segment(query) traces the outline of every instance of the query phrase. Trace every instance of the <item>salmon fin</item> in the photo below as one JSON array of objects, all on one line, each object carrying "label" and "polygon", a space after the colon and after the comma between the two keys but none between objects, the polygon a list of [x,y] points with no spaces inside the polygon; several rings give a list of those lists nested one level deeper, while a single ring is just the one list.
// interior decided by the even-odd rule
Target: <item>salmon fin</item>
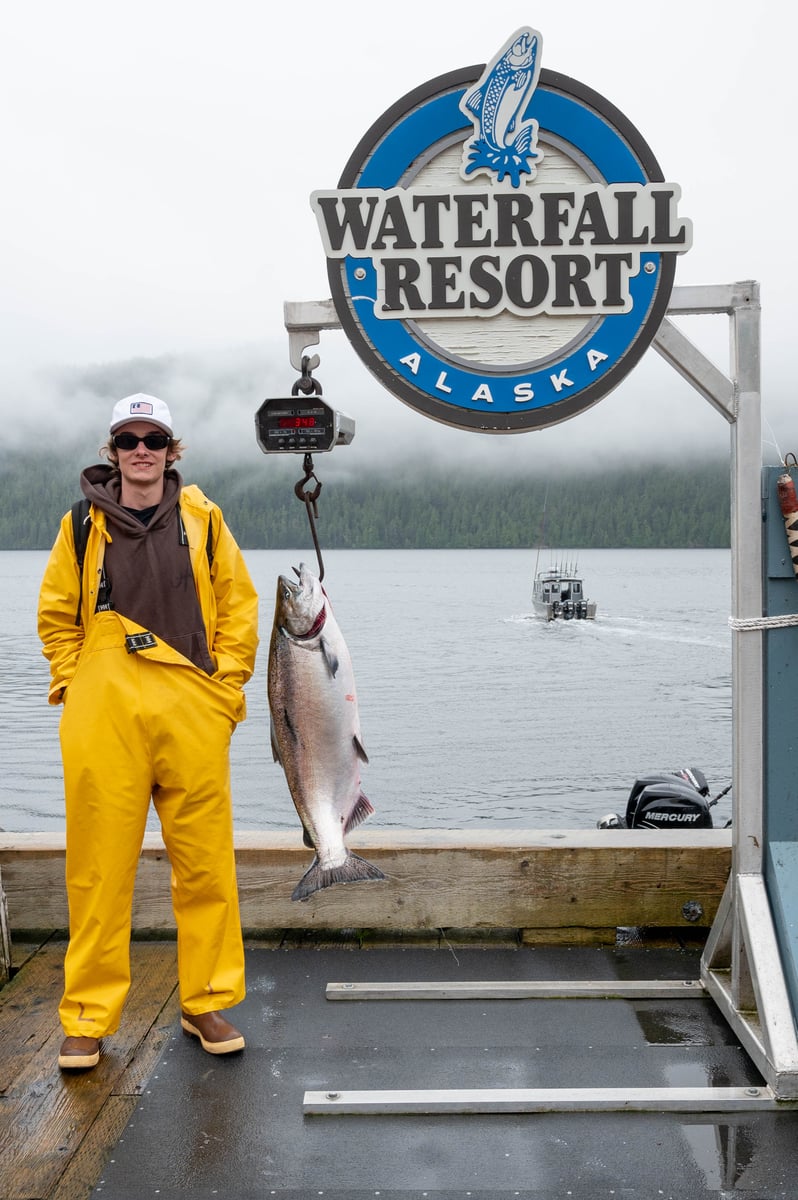
[{"label": "salmon fin", "polygon": [[361,792],[355,805],[346,822],[343,832],[348,833],[364,821],[374,813],[374,809],[367,797]]},{"label": "salmon fin", "polygon": [[[284,707],[282,710],[282,726],[294,742],[298,742],[298,737],[290,716],[288,709]],[[279,744],[276,735],[276,730],[274,716],[270,714],[270,737],[275,761],[281,761],[279,750]]]},{"label": "salmon fin", "polygon": [[314,858],[313,863],[294,889],[291,899],[295,901],[306,901],[313,894],[325,888],[339,884],[384,880],[385,876],[378,868],[356,855],[349,853],[343,864],[334,868],[322,869],[318,858]]},{"label": "salmon fin", "polygon": [[339,661],[337,657],[331,649],[327,641],[322,637],[319,644],[321,652],[330,674],[333,678],[336,676],[339,666]]},{"label": "salmon fin", "polygon": [[274,721],[270,717],[270,738],[273,757],[273,761],[280,764],[282,767],[282,761],[275,732]]},{"label": "salmon fin", "polygon": [[367,764],[369,763],[368,756],[358,736],[355,734],[353,737],[353,743],[357,757],[363,762]]}]

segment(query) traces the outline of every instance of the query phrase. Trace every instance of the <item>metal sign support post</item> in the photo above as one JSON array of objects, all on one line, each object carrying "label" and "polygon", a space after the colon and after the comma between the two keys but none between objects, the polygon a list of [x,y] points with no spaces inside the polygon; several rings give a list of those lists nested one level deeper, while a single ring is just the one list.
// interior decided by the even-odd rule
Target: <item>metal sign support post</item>
[{"label": "metal sign support post", "polygon": [[765,772],[763,572],[762,553],[760,334],[759,287],[752,281],[721,287],[674,288],[669,312],[687,314],[726,312],[730,319],[730,381],[726,378],[666,319],[654,340],[653,347],[728,419],[731,429],[732,504],[731,509],[732,580],[733,804],[733,842],[731,875],[702,957],[701,979],[776,1096],[782,1099],[798,1099],[798,1043],[783,962],[765,882],[764,863],[767,835],[763,783]]},{"label": "metal sign support post", "polygon": [[[727,314],[730,321],[730,377],[724,374],[666,317],[651,344],[728,422],[731,434],[731,454],[733,838],[731,874],[701,960],[701,987],[710,993],[768,1085],[766,1089],[698,1089],[653,1089],[651,1097],[635,1096],[634,1108],[650,1102],[658,1112],[665,1108],[713,1110],[798,1100],[798,1041],[782,956],[765,881],[764,864],[766,837],[764,785],[765,761],[763,634],[768,622],[763,617],[761,457],[760,317],[759,284],[750,280],[731,285],[674,287],[667,312],[673,315]],[[606,1089],[579,1089],[565,1097],[549,1092],[501,1096],[494,1088],[479,1094],[413,1092],[357,1094],[357,1100],[343,1092],[307,1093],[306,1112],[326,1112],[381,1111],[494,1111],[518,1104],[512,1111],[629,1107],[629,1096]],[[332,301],[284,305],[292,364],[297,366],[306,347],[318,343],[320,329],[340,328]],[[361,999],[357,985],[343,984],[334,999]],[[615,994],[618,981],[591,982],[596,994]],[[461,991],[448,985],[449,998],[464,998]],[[641,993],[630,983],[628,996]],[[415,985],[406,985],[408,1000]]]}]

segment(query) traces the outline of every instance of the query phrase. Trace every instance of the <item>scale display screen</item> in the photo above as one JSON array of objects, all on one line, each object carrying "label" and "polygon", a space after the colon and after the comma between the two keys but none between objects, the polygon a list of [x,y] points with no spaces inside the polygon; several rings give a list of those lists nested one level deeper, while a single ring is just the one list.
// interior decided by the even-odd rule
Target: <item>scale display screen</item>
[{"label": "scale display screen", "polygon": [[339,437],[338,414],[317,396],[304,397],[298,395],[285,398],[275,398],[264,401],[256,415],[256,429],[258,444],[265,453],[310,453],[328,451],[332,449]]},{"label": "scale display screen", "polygon": [[298,430],[319,429],[319,423],[316,416],[308,415],[291,415],[278,417],[278,430]]}]

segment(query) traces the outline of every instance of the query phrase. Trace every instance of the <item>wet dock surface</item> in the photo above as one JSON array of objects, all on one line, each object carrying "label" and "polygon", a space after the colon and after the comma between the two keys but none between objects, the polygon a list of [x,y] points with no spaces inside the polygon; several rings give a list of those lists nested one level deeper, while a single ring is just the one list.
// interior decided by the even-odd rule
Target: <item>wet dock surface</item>
[{"label": "wet dock surface", "polygon": [[[103,1198],[107,1200],[192,1200],[199,1197],[358,1200],[543,1197],[711,1200],[740,1195],[757,1200],[798,1196],[798,1110],[719,1112],[596,1112],[307,1114],[305,1093],[362,1090],[758,1087],[763,1082],[711,999],[424,999],[330,1001],[325,992],[331,982],[693,980],[699,976],[698,948],[486,946],[445,943],[436,948],[395,945],[367,950],[250,944],[247,952],[248,996],[231,1015],[248,1040],[243,1054],[214,1058],[180,1031],[174,990],[165,984],[175,960],[173,944],[134,945],[134,971],[145,962],[150,984],[132,995],[128,1029],[105,1041],[99,1067],[81,1078],[63,1077],[55,1065],[58,1033],[41,1049],[39,1092],[67,1107],[107,1091],[106,1100],[60,1164],[64,1173],[35,1178],[35,1156],[16,1160],[28,1175],[28,1189],[1,1193],[5,1200]],[[11,1083],[4,1093],[0,1116],[27,1113],[29,1133],[34,1133],[33,1101]],[[131,1051],[132,1027],[145,1011],[151,1026]],[[146,996],[157,978],[163,995],[147,1009]],[[0,991],[0,1047],[9,1014]]]}]

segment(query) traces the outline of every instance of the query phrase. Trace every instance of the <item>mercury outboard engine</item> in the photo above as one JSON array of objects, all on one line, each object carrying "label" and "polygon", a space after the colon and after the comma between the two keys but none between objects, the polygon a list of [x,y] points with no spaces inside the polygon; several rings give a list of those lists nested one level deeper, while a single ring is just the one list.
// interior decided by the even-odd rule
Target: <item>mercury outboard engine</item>
[{"label": "mercury outboard engine", "polygon": [[[703,772],[697,768],[684,768],[676,772],[654,773],[638,777],[633,785],[628,798],[625,817],[615,814],[609,814],[596,823],[602,829],[697,829],[714,827],[710,810],[720,797],[709,798],[709,788]],[[719,795],[725,795],[728,788]]]}]

